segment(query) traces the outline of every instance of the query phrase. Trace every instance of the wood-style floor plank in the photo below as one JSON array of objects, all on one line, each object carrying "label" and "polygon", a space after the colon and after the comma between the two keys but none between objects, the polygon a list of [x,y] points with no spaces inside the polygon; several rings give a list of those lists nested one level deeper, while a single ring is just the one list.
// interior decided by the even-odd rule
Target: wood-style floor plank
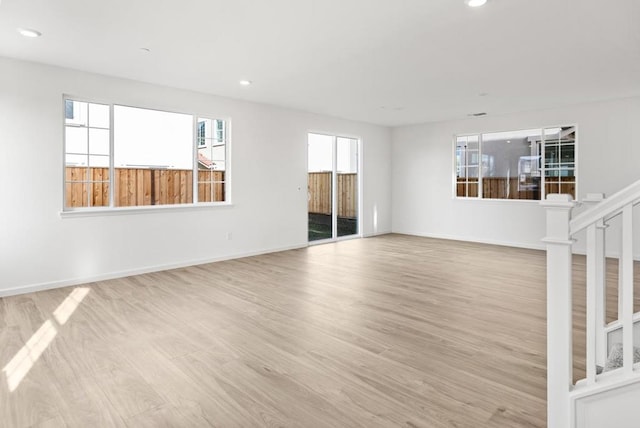
[{"label": "wood-style floor plank", "polygon": [[[7,370],[0,375],[0,427],[176,427],[181,426],[224,427],[262,426],[269,427],[545,427],[546,416],[545,252],[399,235],[387,235],[246,258],[0,299],[0,367],[8,366],[47,325],[56,331],[31,357],[30,366],[10,392]],[[584,258],[575,257],[576,349],[584,342]],[[577,377],[584,368],[584,359],[579,352],[575,362]],[[615,283],[616,266],[608,266],[609,282]],[[89,289],[80,299],[78,289]]]}]

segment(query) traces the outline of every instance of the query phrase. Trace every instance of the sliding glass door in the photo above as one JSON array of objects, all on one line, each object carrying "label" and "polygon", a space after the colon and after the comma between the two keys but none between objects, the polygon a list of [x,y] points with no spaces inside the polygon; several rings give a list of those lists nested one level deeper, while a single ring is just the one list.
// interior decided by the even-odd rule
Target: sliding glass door
[{"label": "sliding glass door", "polygon": [[316,241],[329,240],[358,235],[359,231],[358,222],[359,201],[358,154],[359,143],[357,139],[319,134],[308,134],[308,241]]}]

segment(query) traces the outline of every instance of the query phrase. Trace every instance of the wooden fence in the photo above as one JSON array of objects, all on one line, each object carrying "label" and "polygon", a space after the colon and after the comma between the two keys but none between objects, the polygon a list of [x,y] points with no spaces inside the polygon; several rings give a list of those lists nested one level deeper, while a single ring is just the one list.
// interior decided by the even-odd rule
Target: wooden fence
[{"label": "wooden fence", "polygon": [[[114,206],[118,207],[193,203],[193,170],[150,169],[140,168],[115,168],[115,179]],[[66,207],[109,206],[109,168],[66,167]],[[225,171],[215,171],[203,170],[198,172],[198,201],[202,202],[225,201]]]},{"label": "wooden fence", "polygon": [[[314,172],[308,174],[308,190],[309,194],[308,209],[309,213],[331,215],[332,197],[332,172]],[[357,173],[337,173],[337,180],[338,193],[337,202],[337,216],[343,218],[356,218],[358,198],[357,189]]]},{"label": "wooden fence", "polygon": [[[494,177],[487,177],[482,179],[482,192],[483,198],[494,199],[518,199],[539,200],[541,196],[539,190],[518,190],[518,178]],[[560,177],[548,178],[545,184],[545,194],[556,193],[562,193],[571,194],[575,199],[575,177]],[[468,194],[465,194],[465,188],[466,184],[464,178],[458,178],[457,187],[457,195],[461,197],[477,197],[478,178],[469,178]],[[550,181],[555,179],[555,183]]]},{"label": "wooden fence", "polygon": [[65,194],[66,198],[65,207],[87,207],[89,202],[87,192],[91,193],[91,206],[109,206],[109,168],[96,168],[66,167],[65,174]]}]

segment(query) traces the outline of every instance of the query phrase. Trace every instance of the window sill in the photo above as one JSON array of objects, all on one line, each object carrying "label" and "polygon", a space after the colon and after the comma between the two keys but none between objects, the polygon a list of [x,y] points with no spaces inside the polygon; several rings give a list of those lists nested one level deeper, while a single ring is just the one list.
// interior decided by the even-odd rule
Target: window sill
[{"label": "window sill", "polygon": [[124,207],[106,208],[83,208],[59,212],[61,218],[69,218],[86,217],[124,215],[152,214],[172,212],[193,211],[211,209],[215,209],[233,206],[231,202],[222,202],[218,203],[187,204],[173,205],[149,206]]}]

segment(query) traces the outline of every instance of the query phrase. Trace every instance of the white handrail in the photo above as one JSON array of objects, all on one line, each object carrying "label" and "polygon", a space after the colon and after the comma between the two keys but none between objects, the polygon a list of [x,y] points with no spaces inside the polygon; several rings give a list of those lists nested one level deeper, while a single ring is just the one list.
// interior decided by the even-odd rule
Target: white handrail
[{"label": "white handrail", "polygon": [[576,216],[570,221],[570,234],[574,235],[601,219],[609,219],[621,213],[624,207],[631,204],[632,206],[640,203],[640,180],[623,189],[599,203],[592,208]]}]

